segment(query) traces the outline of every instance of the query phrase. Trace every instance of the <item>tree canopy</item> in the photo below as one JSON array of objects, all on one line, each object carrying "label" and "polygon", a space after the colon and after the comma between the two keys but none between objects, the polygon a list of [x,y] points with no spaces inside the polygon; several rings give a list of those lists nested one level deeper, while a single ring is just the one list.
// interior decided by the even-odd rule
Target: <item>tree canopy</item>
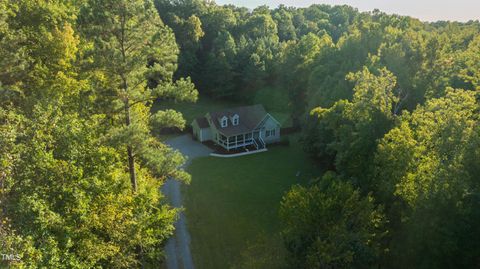
[{"label": "tree canopy", "polygon": [[[0,66],[1,107],[0,111],[1,185],[0,200],[2,208],[0,230],[2,241],[0,248],[2,254],[19,254],[19,260],[8,264],[15,268],[132,268],[157,264],[163,260],[163,244],[173,233],[177,211],[166,204],[160,188],[168,177],[189,181],[189,176],[179,168],[183,162],[183,157],[170,149],[150,134],[151,125],[185,127],[181,115],[172,110],[163,111],[152,117],[149,107],[156,98],[171,98],[180,101],[196,101],[197,93],[189,79],[172,79],[177,65],[178,49],[171,30],[163,24],[151,1],[93,1],[0,1]],[[153,80],[155,87],[148,87]]]}]

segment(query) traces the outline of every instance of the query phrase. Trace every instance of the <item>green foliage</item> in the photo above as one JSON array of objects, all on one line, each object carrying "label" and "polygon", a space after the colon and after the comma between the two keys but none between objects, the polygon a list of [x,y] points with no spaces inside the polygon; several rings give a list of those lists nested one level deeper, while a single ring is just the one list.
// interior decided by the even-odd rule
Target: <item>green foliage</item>
[{"label": "green foliage", "polygon": [[[20,254],[20,261],[8,263],[11,268],[136,268],[160,263],[164,259],[162,250],[164,243],[173,232],[177,211],[167,206],[159,189],[166,178],[171,177],[188,182],[191,177],[179,168],[184,158],[152,137],[149,124],[183,127],[184,121],[179,114],[170,109],[151,118],[150,109],[153,100],[159,97],[180,101],[196,101],[197,92],[189,79],[172,79],[176,68],[178,50],[171,30],[162,23],[152,3],[148,1],[26,1],[16,2],[0,1],[0,89],[1,93],[0,126],[0,219],[1,253]],[[133,169],[137,186],[133,193],[130,182]],[[147,82],[154,82],[154,89],[147,88]]]},{"label": "green foliage", "polygon": [[[301,78],[284,84],[284,75],[291,77],[292,70],[283,67],[279,60],[284,58],[285,47],[294,47],[296,41],[309,34],[323,36],[328,36],[334,33],[337,38],[346,31],[346,27],[356,15],[356,11],[344,7],[316,6],[306,9],[297,9],[281,6],[277,9],[271,10],[264,6],[249,12],[245,9],[232,6],[219,6],[198,1],[179,1],[157,0],[156,5],[163,19],[174,31],[181,46],[180,58],[184,57],[191,59],[188,64],[180,67],[179,74],[188,74],[199,87],[200,91],[217,98],[241,99],[250,101],[257,91],[267,83],[275,80],[285,85],[283,91],[289,91],[289,87],[299,81],[303,85],[307,80]],[[181,44],[191,42],[184,39],[185,34],[182,26],[192,15],[199,18],[204,35],[199,41],[200,46],[185,46]],[[291,103],[297,106],[296,95],[292,95]],[[330,13],[336,25],[330,25],[329,18]],[[344,12],[341,19],[338,15],[340,11]]]},{"label": "green foliage", "polygon": [[[390,214],[397,217],[392,220],[399,233],[392,242],[392,256],[402,262],[394,267],[399,268],[413,266],[420,268],[451,268],[455,267],[474,268],[477,262],[474,254],[478,249],[478,244],[470,239],[479,235],[478,225],[479,217],[474,208],[478,208],[478,162],[472,162],[473,158],[478,160],[478,148],[475,148],[479,141],[478,125],[479,121],[478,112],[479,107],[476,94],[472,92],[449,89],[445,97],[430,100],[423,106],[418,107],[413,113],[402,116],[401,125],[393,129],[381,140],[375,159],[375,184],[388,206],[402,213],[401,218],[396,211]],[[405,252],[399,252],[399,249],[409,249]]]},{"label": "green foliage", "polygon": [[325,34],[321,37],[310,33],[300,39],[299,43],[292,43],[288,44],[284,52],[285,58],[282,67],[285,74],[283,80],[289,92],[290,100],[294,100],[292,103],[293,109],[292,119],[297,120],[303,114],[307,102],[305,93],[305,89],[307,86],[307,80],[304,78],[309,76],[310,69],[311,69],[316,58],[320,55],[328,53],[329,49],[333,47],[333,43],[329,35]]},{"label": "green foliage", "polygon": [[[467,23],[427,24],[412,18],[386,14],[376,10],[369,13],[359,13],[356,9],[346,6],[313,5],[307,8],[280,7],[273,9],[262,6],[251,11],[231,5],[221,6],[201,1],[180,1],[156,0],[156,6],[166,24],[173,28],[181,45],[180,56],[192,60],[182,67],[178,74],[191,76],[201,92],[216,98],[239,100],[251,102],[257,92],[272,84],[281,86],[285,92],[290,92],[289,107],[293,117],[297,122],[310,110],[318,106],[329,107],[339,100],[353,98],[352,83],[344,79],[348,73],[360,71],[364,65],[388,68],[397,78],[395,93],[401,100],[397,107],[398,112],[404,109],[412,110],[428,98],[441,96],[447,86],[474,90],[476,72],[475,36],[479,33],[478,23]],[[187,41],[182,26],[194,16],[198,18],[200,27]],[[321,54],[314,43],[313,36],[322,39],[319,43]],[[188,43],[194,39],[196,46],[182,45]]]},{"label": "green foliage", "polygon": [[344,181],[332,173],[327,173],[318,184],[308,188],[300,186],[294,186],[284,198],[281,204],[280,214],[284,224],[283,236],[290,254],[289,261],[292,268],[373,268],[378,262],[378,258],[382,251],[381,240],[385,232],[384,228],[385,220],[381,208],[376,207],[371,196],[363,197],[359,190],[355,190],[350,183]]},{"label": "green foliage", "polygon": [[462,88],[476,90],[480,89],[480,69],[479,65],[480,61],[479,57],[480,53],[480,37],[476,36],[474,40],[472,40],[465,51],[460,54],[458,61],[458,65],[460,66],[460,70],[459,79],[462,83]]},{"label": "green foliage", "polygon": [[[178,50],[173,34],[170,29],[163,24],[151,1],[87,1],[81,10],[79,21],[80,27],[86,39],[93,43],[91,54],[94,61],[91,69],[103,73],[111,92],[115,93],[112,99],[113,106],[109,110],[115,112],[111,116],[115,119],[110,137],[114,139],[114,144],[118,149],[126,146],[131,184],[135,192],[137,188],[135,157],[139,158],[157,174],[169,176],[177,175],[187,179],[184,175],[171,171],[182,162],[171,165],[165,165],[166,158],[159,158],[158,152],[166,153],[155,141],[150,132],[149,123],[151,102],[157,98],[172,99],[178,101],[196,101],[197,93],[189,78],[173,81],[173,74],[175,70]],[[184,123],[177,115],[157,115],[152,122],[177,126]],[[146,87],[148,80],[154,82],[155,88]],[[123,111],[122,116],[118,117],[118,111]],[[178,157],[169,160],[182,161]],[[192,22],[198,21],[192,18]],[[163,167],[170,169],[166,171]]]},{"label": "green foliage", "polygon": [[304,140],[305,146],[314,156],[327,161],[333,161],[337,170],[360,181],[357,184],[363,187],[368,187],[368,171],[376,145],[376,140],[382,137],[391,127],[394,120],[394,108],[399,99],[393,95],[393,90],[396,84],[396,79],[391,72],[385,69],[375,70],[378,75],[373,74],[365,67],[361,72],[349,74],[348,79],[355,81],[353,101],[342,100],[337,102],[330,108],[315,108],[310,114],[315,121],[310,125]]},{"label": "green foliage", "polygon": [[[304,149],[338,175],[328,174],[321,182],[309,188],[296,187],[286,196],[282,207],[291,262],[298,267],[474,268],[478,266],[479,235],[478,186],[480,152],[478,91],[480,87],[480,24],[449,22],[424,23],[412,18],[386,14],[376,10],[364,13],[347,6],[312,5],[306,8],[280,7],[273,9],[263,6],[251,10],[199,0],[71,1],[0,1],[0,220],[1,252],[20,252],[23,259],[13,267],[85,268],[100,267],[130,268],[158,264],[161,260],[161,246],[172,232],[176,212],[165,205],[158,186],[169,176],[189,183],[191,177],[179,168],[185,159],[152,136],[152,130],[185,127],[183,115],[168,108],[177,102],[196,102],[198,95],[194,82],[205,95],[230,101],[261,102],[284,120],[304,129]],[[263,257],[249,261],[256,249],[265,249],[265,243],[255,241],[238,265],[263,267],[270,259]],[[209,104],[202,107],[183,107],[189,120],[211,109]],[[383,218],[379,209],[383,206],[388,220],[389,235],[381,243]],[[154,100],[162,110],[151,113]],[[338,215],[338,207],[347,211]]]},{"label": "green foliage", "polygon": [[[454,125],[452,130],[422,138],[423,143],[420,148],[416,120],[430,113],[423,105],[432,106],[430,102],[452,95],[447,89],[452,87],[474,92],[479,88],[478,48],[479,22],[460,23],[452,22],[425,23],[413,18],[386,14],[376,10],[365,14],[347,6],[312,5],[306,8],[294,8],[282,6],[272,9],[262,6],[250,11],[230,5],[222,6],[200,1],[177,1],[159,0],[157,6],[161,15],[179,37],[184,35],[181,29],[176,30],[177,21],[185,21],[193,15],[199,18],[204,35],[198,41],[199,45],[194,47],[181,46],[180,57],[196,58],[189,70],[179,74],[190,75],[202,93],[218,98],[265,104],[269,109],[281,114],[289,113],[294,126],[301,126],[304,130],[303,140],[305,150],[325,166],[347,179],[365,195],[373,191],[377,202],[385,205],[391,234],[383,247],[392,249],[392,255],[379,255],[386,267],[441,267],[441,261],[447,267],[472,267],[467,257],[461,263],[449,262],[433,252],[465,253],[470,258],[477,247],[460,240],[473,232],[477,218],[474,214],[469,220],[453,206],[453,199],[444,201],[436,196],[451,196],[466,204],[461,195],[452,196],[447,188],[453,188],[460,193],[450,173],[462,172],[472,177],[480,175],[475,160],[479,150],[473,150],[477,144],[469,125]],[[444,233],[460,238],[437,249],[435,242],[444,240],[440,231],[425,232],[430,218],[438,226],[446,227]],[[435,154],[436,143],[442,143],[454,157]],[[419,199],[433,190],[438,192],[427,202],[419,204],[418,210],[413,208]],[[450,109],[437,103],[438,110],[453,115],[463,108]],[[420,121],[431,131],[444,127],[432,119],[432,126]],[[474,202],[470,201],[462,210],[470,211]],[[420,263],[420,258],[425,251],[429,257]],[[472,133],[469,137],[459,138],[462,132]],[[458,119],[461,124],[467,115],[460,114]],[[449,158],[464,159],[453,163]],[[444,215],[451,223],[442,222]],[[177,15],[181,20],[169,20]],[[437,184],[434,178],[444,178]],[[435,206],[434,201],[445,206]],[[477,193],[473,187],[470,193]]]},{"label": "green foliage", "polygon": [[293,23],[293,14],[288,11],[285,7],[278,7],[280,8],[274,11],[272,16],[273,18],[276,22],[278,29],[278,34],[280,41],[295,40],[297,39],[297,36],[295,27]]},{"label": "green foliage", "polygon": [[[452,22],[424,23],[416,19],[395,15],[388,15],[377,10],[367,13],[359,13],[356,9],[346,6],[313,5],[307,8],[293,8],[282,6],[272,9],[262,6],[251,11],[233,6],[220,6],[199,1],[174,1],[162,0],[158,10],[179,36],[184,32],[175,28],[176,22],[169,19],[177,16],[185,21],[193,15],[199,18],[204,35],[198,40],[199,46],[189,48],[182,46],[180,55],[195,55],[196,59],[189,72],[180,73],[190,75],[201,92],[217,98],[263,103],[275,112],[290,113],[294,126],[301,126],[304,131],[304,149],[322,163],[360,189],[363,196],[373,191],[377,202],[385,205],[391,232],[383,247],[392,249],[391,254],[379,255],[385,267],[466,267],[472,267],[471,258],[477,247],[463,239],[473,234],[478,218],[472,211],[477,190],[469,185],[470,177],[479,177],[477,143],[475,131],[476,120],[466,121],[475,113],[459,104],[470,105],[479,86],[478,49],[479,22],[460,23]],[[427,229],[429,220],[441,229]],[[449,122],[447,127],[441,120],[445,117],[452,117]],[[462,187],[475,195],[462,194]],[[465,258],[454,259],[453,255],[461,256],[463,250]],[[461,89],[452,94],[450,87]],[[454,198],[462,204],[454,206]],[[435,245],[439,240],[449,243]],[[427,257],[422,261],[422,252]]]},{"label": "green foliage", "polygon": [[[14,173],[7,180],[7,202],[6,211],[13,229],[21,238],[18,244],[30,246],[25,249],[19,248],[14,251],[22,256],[21,265],[34,267],[77,268],[89,268],[97,266],[124,268],[135,267],[140,263],[136,248],[140,246],[143,251],[144,262],[152,262],[161,259],[158,249],[162,241],[172,233],[175,213],[166,206],[160,204],[162,197],[157,191],[161,183],[150,176],[147,171],[140,170],[140,187],[137,194],[133,195],[119,155],[113,148],[101,144],[97,134],[99,120],[84,120],[66,115],[57,115],[50,107],[49,111],[38,109],[32,117],[32,121],[27,121],[24,135],[25,143],[19,144],[19,156]],[[57,127],[53,130],[47,122]]]},{"label": "green foliage", "polygon": [[169,110],[161,111],[157,111],[154,115],[153,113],[151,121],[153,126],[154,125],[161,126],[165,128],[177,128],[181,130],[183,130],[185,126],[186,121],[184,119],[182,114],[174,110],[168,109]]},{"label": "green foliage", "polygon": [[244,25],[244,31],[250,39],[255,40],[255,39],[273,37],[277,37],[277,28],[276,24],[268,13],[264,14],[255,14],[247,19]]}]

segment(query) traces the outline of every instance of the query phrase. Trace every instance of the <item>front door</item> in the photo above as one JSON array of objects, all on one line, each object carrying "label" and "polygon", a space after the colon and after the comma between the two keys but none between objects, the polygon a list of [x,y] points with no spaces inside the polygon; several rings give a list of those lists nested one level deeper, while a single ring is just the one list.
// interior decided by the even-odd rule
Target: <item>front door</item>
[{"label": "front door", "polygon": [[254,131],[253,134],[253,138],[255,139],[259,139],[261,135],[260,131]]}]

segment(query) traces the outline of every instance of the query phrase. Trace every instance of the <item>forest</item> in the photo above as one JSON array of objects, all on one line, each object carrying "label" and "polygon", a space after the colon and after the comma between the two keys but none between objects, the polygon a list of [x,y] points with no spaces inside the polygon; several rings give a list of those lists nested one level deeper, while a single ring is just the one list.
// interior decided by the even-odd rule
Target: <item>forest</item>
[{"label": "forest", "polygon": [[193,103],[201,96],[227,102],[254,103],[268,98],[267,109],[287,111],[294,128],[299,129],[303,148],[310,158],[327,170],[321,178],[312,178],[310,185],[293,185],[280,202],[281,235],[286,253],[281,268],[478,268],[480,264],[480,95],[480,22],[424,22],[410,17],[386,14],[378,10],[363,13],[350,6],[313,5],[306,8],[260,6],[252,10],[231,5],[219,6],[212,1],[194,0],[40,0],[22,1],[0,0],[0,254],[20,254],[20,259],[7,263],[13,268],[156,268],[165,261],[163,246],[173,232],[178,209],[170,207],[159,189],[169,177],[188,184],[191,176],[180,168],[186,158],[164,144],[154,133],[160,128],[185,128],[187,123],[176,109],[152,110],[154,104],[165,101]]}]

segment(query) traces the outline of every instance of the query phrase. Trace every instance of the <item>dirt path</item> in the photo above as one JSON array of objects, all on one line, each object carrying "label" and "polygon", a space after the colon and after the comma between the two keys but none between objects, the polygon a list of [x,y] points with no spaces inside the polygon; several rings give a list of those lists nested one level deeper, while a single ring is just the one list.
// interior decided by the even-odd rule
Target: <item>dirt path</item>
[{"label": "dirt path", "polygon": [[[166,256],[167,269],[193,269],[194,267],[193,261],[190,249],[190,236],[187,227],[185,214],[181,212],[178,220],[175,224],[175,234],[167,243],[165,248]],[[184,135],[182,136],[170,139],[166,143],[171,147],[179,151],[188,158],[187,163],[184,165],[187,166],[191,160],[198,157],[207,156],[211,153],[211,150],[202,144],[192,140],[190,135]],[[180,188],[182,184],[176,180],[170,179],[162,186],[162,191],[169,201],[172,206],[179,208],[183,206]]]}]

